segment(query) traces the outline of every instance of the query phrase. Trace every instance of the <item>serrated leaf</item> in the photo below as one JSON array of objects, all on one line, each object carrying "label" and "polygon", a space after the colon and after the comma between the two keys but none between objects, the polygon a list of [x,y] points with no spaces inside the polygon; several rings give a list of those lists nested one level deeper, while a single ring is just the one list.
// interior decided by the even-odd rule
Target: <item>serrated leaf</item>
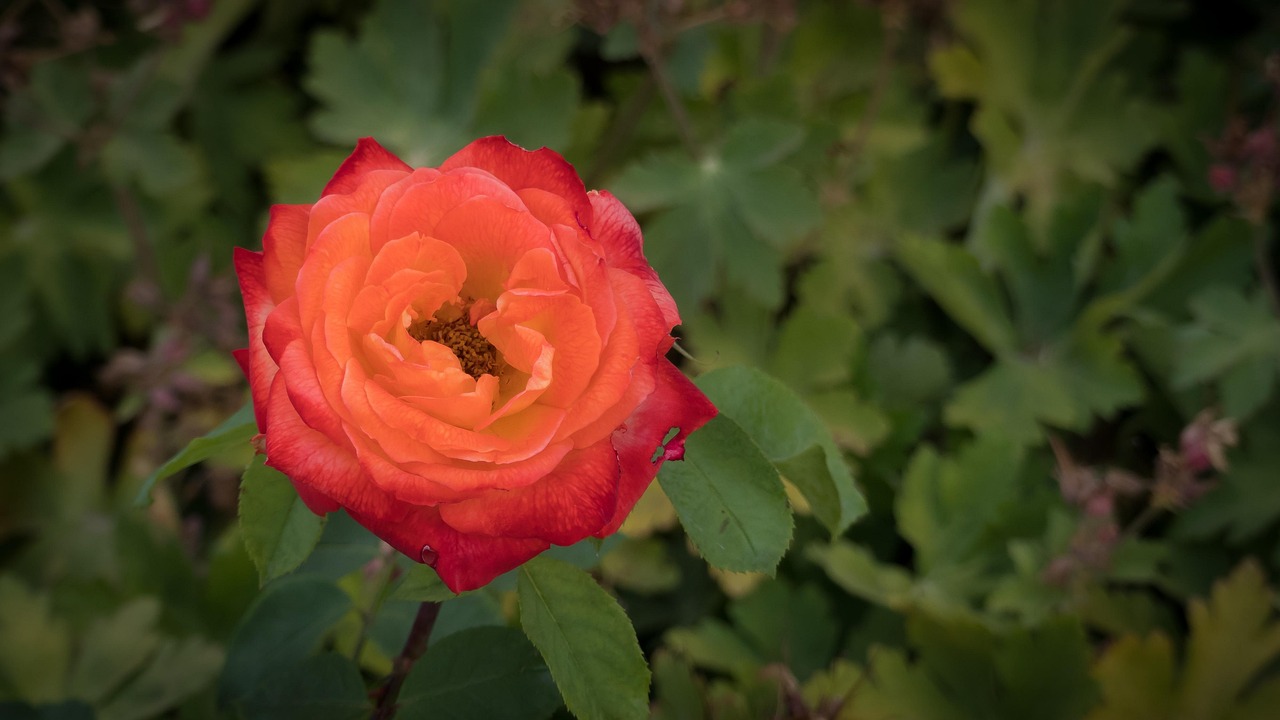
[{"label": "serrated leaf", "polygon": [[0,576],[0,675],[17,693],[18,699],[36,703],[61,699],[70,661],[71,651],[71,632],[64,619],[52,615],[49,596],[32,592],[13,576]]},{"label": "serrated leaf", "polygon": [[273,676],[273,682],[263,684],[255,695],[242,704],[246,720],[357,720],[369,717],[370,707],[364,681],[357,666],[348,658],[331,652],[306,658],[295,664],[282,668]]},{"label": "serrated leaf", "polygon": [[[809,501],[814,513],[834,535],[838,535],[867,509],[839,450],[817,414],[782,384],[760,371],[745,367],[730,367],[712,371],[698,378],[697,383],[708,395],[724,415],[734,420],[769,459],[780,467]],[[815,453],[822,453],[821,463]]]},{"label": "serrated leaf", "polygon": [[311,70],[304,83],[309,91],[321,100],[323,107],[313,116],[311,126],[318,136],[333,143],[346,144],[371,134],[414,166],[437,163],[470,139],[469,127],[475,116],[480,73],[508,24],[513,3],[505,1],[478,6],[467,2],[431,5],[405,0],[381,0],[366,17],[354,42],[336,31],[322,31],[314,34],[309,54]]},{"label": "serrated leaf", "polygon": [[100,618],[90,627],[83,637],[81,650],[72,667],[68,682],[68,695],[92,703],[101,703],[128,678],[137,672],[160,644],[161,638],[154,630],[161,606],[156,599],[148,597],[135,600],[123,606],[111,616]]},{"label": "serrated leaf", "polygon": [[1188,388],[1198,383],[1217,381],[1225,412],[1229,417],[1242,418],[1249,416],[1265,403],[1270,396],[1280,364],[1276,359],[1280,354],[1280,327],[1262,292],[1248,299],[1236,290],[1222,286],[1211,286],[1193,298],[1190,305],[1195,321],[1180,330],[1177,337],[1178,351],[1171,380],[1175,388]]},{"label": "serrated leaf", "polygon": [[918,450],[905,471],[895,509],[895,514],[902,533],[915,548],[918,568],[923,576],[938,567],[963,561],[976,551],[989,523],[993,522],[1017,499],[1020,489],[1019,481],[1024,454],[1018,446],[999,436],[983,436],[966,446],[953,458],[943,458],[927,446]]},{"label": "serrated leaf", "polygon": [[1274,614],[1274,595],[1257,563],[1248,559],[1227,577],[1215,583],[1210,598],[1192,600],[1188,607],[1190,634],[1181,668],[1176,669],[1173,645],[1162,632],[1142,638],[1127,636],[1111,646],[1095,667],[1094,674],[1103,690],[1104,704],[1089,716],[1089,720],[1112,720],[1139,718],[1265,718],[1275,709],[1261,704],[1275,697],[1277,677],[1273,669],[1280,652],[1280,623]]},{"label": "serrated leaf", "polygon": [[295,569],[306,560],[319,541],[325,525],[326,516],[317,516],[306,507],[287,477],[278,471],[265,465],[265,456],[257,455],[243,475],[239,499],[239,520],[245,545],[259,572],[259,576],[263,584]]},{"label": "serrated leaf", "polygon": [[902,238],[897,249],[898,258],[914,278],[948,313],[959,324],[992,353],[998,355],[1012,354],[1017,344],[1016,335],[997,287],[991,277],[983,272],[972,255],[960,247],[918,237]]},{"label": "serrated leaf", "polygon": [[722,413],[686,440],[684,461],[663,464],[658,477],[664,491],[673,504],[688,535],[708,563],[725,570],[773,573],[791,539],[792,521],[783,486],[777,472],[743,430]]},{"label": "serrated leaf", "polygon": [[219,682],[218,695],[222,703],[238,705],[251,698],[263,687],[273,682],[275,672],[301,663],[315,651],[324,637],[351,607],[352,599],[334,584],[316,577],[300,575],[279,580],[266,588],[242,618],[228,646],[225,666]]},{"label": "serrated leaf", "polygon": [[1091,650],[1077,621],[1068,617],[1058,618],[1034,628],[1019,628],[999,634],[970,619],[936,617],[919,614],[911,616],[908,626],[916,661],[909,663],[897,649],[872,655],[871,672],[876,691],[887,705],[910,717],[932,718],[985,718],[993,720],[1019,720],[1032,717],[1059,720],[1078,720],[1095,702],[1096,692],[1086,669]]},{"label": "serrated leaf", "polygon": [[479,627],[456,633],[432,645],[407,676],[401,695],[397,717],[407,720],[486,720],[496,718],[518,717],[539,720],[548,716],[560,705],[560,697],[537,650],[517,629],[505,627]]},{"label": "serrated leaf", "polygon": [[143,483],[135,500],[135,505],[145,505],[150,503],[152,490],[156,483],[173,475],[189,467],[225,451],[247,443],[258,432],[253,410],[252,403],[246,403],[241,409],[201,438],[194,439],[184,448],[149,475]]},{"label": "serrated leaf", "polygon": [[521,624],[526,634],[545,660],[570,712],[580,718],[647,718],[650,675],[629,620],[621,608],[588,574],[565,563],[547,558],[536,558],[520,568],[518,586]]},{"label": "serrated leaf", "polygon": [[220,647],[199,638],[186,638],[181,640],[170,639],[163,642],[149,664],[117,694],[98,711],[100,720],[143,720],[156,717],[212,683],[222,665],[224,655]]}]

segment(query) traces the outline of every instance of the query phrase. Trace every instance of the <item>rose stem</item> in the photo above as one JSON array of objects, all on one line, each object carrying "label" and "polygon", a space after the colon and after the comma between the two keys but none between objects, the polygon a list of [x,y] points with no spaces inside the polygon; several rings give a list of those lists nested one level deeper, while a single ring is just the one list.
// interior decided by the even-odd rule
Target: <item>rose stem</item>
[{"label": "rose stem", "polygon": [[370,720],[388,720],[394,716],[398,708],[396,704],[399,694],[407,676],[416,661],[425,653],[432,630],[440,609],[440,603],[427,601],[421,603],[402,650],[393,663],[393,668],[384,685],[377,692],[377,703]]}]

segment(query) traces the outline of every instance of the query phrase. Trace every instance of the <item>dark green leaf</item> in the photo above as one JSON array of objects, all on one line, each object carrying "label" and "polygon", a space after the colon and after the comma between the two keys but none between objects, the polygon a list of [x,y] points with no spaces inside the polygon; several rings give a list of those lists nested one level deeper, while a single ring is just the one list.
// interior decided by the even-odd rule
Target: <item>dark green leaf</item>
[{"label": "dark green leaf", "polygon": [[193,440],[182,450],[154,471],[144,482],[135,501],[137,505],[149,505],[151,491],[157,482],[218,454],[246,443],[258,432],[253,410],[252,403],[247,403],[242,408],[203,437]]},{"label": "dark green leaf", "polygon": [[315,515],[306,506],[287,477],[278,471],[265,465],[265,456],[257,455],[244,474],[240,488],[239,505],[239,518],[245,545],[258,570],[261,581],[265,583],[293,570],[306,560],[320,539],[325,523],[325,517]]},{"label": "dark green leaf", "polygon": [[273,676],[272,682],[263,684],[255,694],[242,704],[246,720],[355,720],[367,718],[371,709],[359,668],[348,658],[330,652],[306,658],[295,664],[280,668]]},{"label": "dark green leaf", "polygon": [[698,378],[697,383],[724,414],[739,425],[768,459],[775,463],[806,496],[815,514],[834,535],[842,533],[851,523],[865,512],[866,507],[840,452],[820,418],[797,396],[776,380],[757,370],[744,367],[731,367],[713,371]]},{"label": "dark green leaf", "polygon": [[546,667],[534,646],[516,629],[505,627],[479,627],[456,633],[432,645],[410,672],[401,693],[398,717],[407,720],[488,720],[492,718],[524,718],[539,720],[548,716],[560,705],[560,697]]},{"label": "dark green leaf", "polygon": [[518,593],[522,628],[542,655],[570,711],[580,718],[618,719],[647,717],[650,675],[629,620],[617,603],[587,574],[565,563],[545,558],[536,558],[520,568]]},{"label": "dark green leaf", "polygon": [[773,573],[791,538],[792,522],[783,487],[777,472],[742,429],[722,413],[687,439],[684,461],[664,463],[658,475],[661,486],[676,509],[682,524],[703,557],[712,565],[727,570]]},{"label": "dark green leaf", "polygon": [[282,579],[268,585],[242,619],[229,644],[225,666],[219,684],[219,697],[223,703],[239,705],[257,694],[261,688],[275,681],[275,673],[301,663],[315,651],[326,634],[346,613],[351,605],[351,598],[332,583],[310,576],[296,576]]}]

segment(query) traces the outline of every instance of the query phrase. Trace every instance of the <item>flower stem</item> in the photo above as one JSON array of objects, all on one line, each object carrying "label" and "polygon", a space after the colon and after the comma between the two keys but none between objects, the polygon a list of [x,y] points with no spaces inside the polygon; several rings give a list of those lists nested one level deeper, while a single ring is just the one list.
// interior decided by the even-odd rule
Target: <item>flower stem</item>
[{"label": "flower stem", "polygon": [[427,601],[421,603],[402,650],[393,663],[393,669],[383,686],[376,691],[376,707],[370,716],[371,720],[389,720],[393,718],[398,708],[397,699],[408,674],[418,659],[425,653],[432,630],[440,609],[440,603]]}]

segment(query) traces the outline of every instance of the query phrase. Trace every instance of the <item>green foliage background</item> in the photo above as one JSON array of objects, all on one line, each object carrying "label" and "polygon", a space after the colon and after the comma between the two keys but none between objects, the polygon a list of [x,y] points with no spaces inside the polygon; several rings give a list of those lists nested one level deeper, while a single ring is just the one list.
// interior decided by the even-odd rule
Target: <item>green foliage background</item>
[{"label": "green foliage background", "polygon": [[[80,2],[10,0],[0,14],[0,717],[33,718],[366,717],[422,600],[445,600],[427,653],[408,676],[398,717],[920,718],[1270,719],[1280,707],[1280,398],[1280,301],[1273,250],[1280,163],[1280,12],[1267,0],[877,0],[633,0]],[[691,438],[686,463],[669,465],[616,538],[554,551],[485,589],[452,599],[429,570],[404,562],[340,513],[326,522],[307,513],[284,478],[253,458],[244,382],[229,353],[245,341],[230,249],[258,246],[269,203],[312,201],[357,138],[371,135],[414,165],[431,165],[485,133],[562,151],[592,187],[612,189],[643,221],[648,256],[682,307],[683,367],[722,409],[722,417]]]}]

